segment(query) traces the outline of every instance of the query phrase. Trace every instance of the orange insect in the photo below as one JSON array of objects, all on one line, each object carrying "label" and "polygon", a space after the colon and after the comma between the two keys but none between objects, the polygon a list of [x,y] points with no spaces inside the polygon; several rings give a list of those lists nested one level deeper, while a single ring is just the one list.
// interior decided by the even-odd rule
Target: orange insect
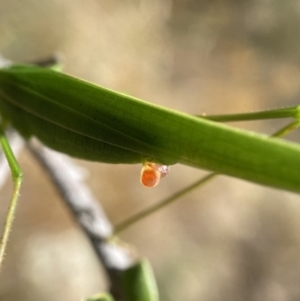
[{"label": "orange insect", "polygon": [[159,184],[160,179],[164,177],[168,174],[170,170],[170,166],[149,162],[145,162],[143,165],[141,172],[140,181],[144,186],[150,188],[154,187]]}]

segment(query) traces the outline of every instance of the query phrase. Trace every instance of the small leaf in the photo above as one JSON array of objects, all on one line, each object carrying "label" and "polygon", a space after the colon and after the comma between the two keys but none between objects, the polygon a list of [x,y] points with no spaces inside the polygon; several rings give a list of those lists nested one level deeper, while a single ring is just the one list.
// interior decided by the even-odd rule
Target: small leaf
[{"label": "small leaf", "polygon": [[122,286],[124,291],[124,295],[126,299],[123,301],[159,301],[158,291],[154,274],[151,266],[148,260],[144,259],[128,269],[122,272],[121,279],[122,277]]}]

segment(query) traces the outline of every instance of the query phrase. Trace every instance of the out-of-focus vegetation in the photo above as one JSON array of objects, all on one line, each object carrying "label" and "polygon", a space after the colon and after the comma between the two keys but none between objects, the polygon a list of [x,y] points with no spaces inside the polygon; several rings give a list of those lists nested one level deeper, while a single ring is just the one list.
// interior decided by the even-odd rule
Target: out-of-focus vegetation
[{"label": "out-of-focus vegetation", "polygon": [[[32,61],[60,52],[65,58],[65,71],[98,84],[185,112],[217,114],[250,111],[300,103],[300,43],[298,31],[300,20],[300,6],[297,0],[235,1],[143,0],[139,1],[95,0],[0,0],[0,51],[4,56],[17,61]],[[226,177],[219,177],[204,188],[197,190],[178,202],[124,232],[122,238],[133,245],[152,262],[158,280],[162,300],[214,301],[223,300],[298,300],[300,296],[299,288],[300,201],[297,195],[265,188]],[[90,247],[41,170],[25,151],[20,159],[25,175],[24,185],[19,208],[0,283],[0,300],[77,300],[105,289],[105,280]],[[206,173],[181,166],[173,166],[170,174],[156,189],[148,190],[139,185],[140,166],[114,165],[79,162],[90,170],[89,184],[99,196],[112,221],[116,223],[187,185]],[[237,125],[270,134],[283,125],[282,121],[242,124]],[[7,189],[1,191],[0,219],[3,220],[12,185],[8,179]],[[289,138],[297,142],[299,134],[295,133]]]}]

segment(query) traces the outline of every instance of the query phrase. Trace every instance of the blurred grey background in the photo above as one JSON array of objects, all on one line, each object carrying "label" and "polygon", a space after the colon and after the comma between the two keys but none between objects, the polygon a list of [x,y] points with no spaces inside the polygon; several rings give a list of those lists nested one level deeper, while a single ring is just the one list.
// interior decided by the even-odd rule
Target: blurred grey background
[{"label": "blurred grey background", "polygon": [[[7,58],[23,63],[44,58],[58,52],[63,55],[65,72],[121,92],[192,114],[220,114],[253,111],[290,105],[299,103],[300,89],[300,3],[296,0],[224,1],[160,0],[0,0],[0,52]],[[262,187],[242,181],[220,176],[209,184],[127,230],[120,237],[137,248],[141,255],[149,258],[154,267],[162,300],[178,301],[261,300],[269,301],[300,300],[300,201],[297,195]],[[0,281],[0,298],[4,301],[12,300],[75,301],[106,289],[106,283],[103,273],[88,243],[41,169],[25,150],[20,157],[25,179],[17,215]],[[171,173],[156,189],[145,189],[139,183],[140,166],[114,165],[76,161],[89,170],[89,183],[114,224],[179,190],[207,173],[183,166],[172,166]],[[282,120],[234,124],[251,130],[270,134],[285,124]],[[1,190],[0,221],[4,218],[12,185],[8,178],[6,188]],[[300,134],[294,133],[287,138],[297,141]]]}]

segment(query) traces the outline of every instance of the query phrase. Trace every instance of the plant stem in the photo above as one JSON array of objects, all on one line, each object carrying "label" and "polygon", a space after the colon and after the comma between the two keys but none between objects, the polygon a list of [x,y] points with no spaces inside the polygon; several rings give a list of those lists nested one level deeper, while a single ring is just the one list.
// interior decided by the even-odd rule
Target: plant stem
[{"label": "plant stem", "polygon": [[130,218],[124,221],[115,227],[115,229],[113,235],[115,235],[122,231],[123,231],[133,224],[148,216],[153,213],[170,204],[174,202],[181,197],[196,188],[204,184],[219,174],[215,173],[211,173],[206,176],[195,182],[189,186],[181,190],[163,201],[156,204],[144,210]]}]

